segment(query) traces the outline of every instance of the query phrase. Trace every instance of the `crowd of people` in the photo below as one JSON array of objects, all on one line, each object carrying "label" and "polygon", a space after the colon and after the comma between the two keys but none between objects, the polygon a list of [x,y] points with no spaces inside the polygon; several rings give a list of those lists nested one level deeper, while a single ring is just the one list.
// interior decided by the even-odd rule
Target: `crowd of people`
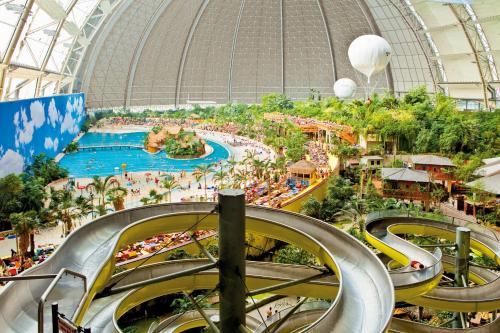
[{"label": "crowd of people", "polygon": [[307,149],[309,157],[310,155],[310,160],[315,163],[320,167],[324,167],[329,165],[328,164],[329,159],[326,150],[323,149],[322,144],[317,142],[309,141],[307,144]]},{"label": "crowd of people", "polygon": [[144,126],[148,127],[163,126],[174,126],[193,127],[197,125],[198,121],[190,119],[181,119],[165,118],[157,117],[145,118],[121,117],[117,117],[105,118],[100,120],[97,126],[100,127],[112,127],[121,128],[125,126]]},{"label": "crowd of people", "polygon": [[128,245],[117,253],[115,256],[116,262],[125,262],[129,260],[152,254],[160,250],[168,251],[192,242],[191,235],[198,240],[201,240],[205,238],[210,237],[216,234],[214,231],[200,230],[195,230],[192,234],[184,233],[169,233],[156,235],[143,241]]},{"label": "crowd of people", "polygon": [[33,256],[24,257],[19,255],[15,250],[11,249],[11,255],[7,257],[0,258],[0,276],[15,276],[24,271],[30,268],[35,265],[39,264],[45,261],[54,251],[56,247],[54,244],[48,244],[46,245],[40,245],[36,248]]}]

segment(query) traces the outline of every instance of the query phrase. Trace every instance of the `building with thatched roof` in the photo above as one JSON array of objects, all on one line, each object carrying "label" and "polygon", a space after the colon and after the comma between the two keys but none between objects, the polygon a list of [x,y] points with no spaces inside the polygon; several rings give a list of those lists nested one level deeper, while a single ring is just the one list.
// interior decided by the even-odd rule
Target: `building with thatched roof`
[{"label": "building with thatched roof", "polygon": [[314,163],[310,161],[305,160],[301,160],[289,166],[288,166],[287,170],[291,175],[291,177],[296,178],[313,180],[316,179],[317,174],[316,173],[317,165]]}]

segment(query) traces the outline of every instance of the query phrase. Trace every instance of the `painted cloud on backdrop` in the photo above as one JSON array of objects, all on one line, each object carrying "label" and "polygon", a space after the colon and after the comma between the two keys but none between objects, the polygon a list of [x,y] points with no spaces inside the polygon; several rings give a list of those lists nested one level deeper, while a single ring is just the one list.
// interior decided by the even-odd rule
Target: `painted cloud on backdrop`
[{"label": "painted cloud on backdrop", "polygon": [[16,127],[15,140],[15,145],[17,149],[22,145],[26,145],[32,142],[34,130],[42,127],[45,122],[45,116],[44,105],[40,101],[36,101],[30,104],[30,120],[25,108],[21,108],[18,112],[14,114],[13,122]]},{"label": "painted cloud on backdrop", "polygon": [[35,128],[39,128],[42,127],[45,122],[45,117],[44,104],[43,104],[39,101],[35,101],[30,105],[31,117]]},{"label": "painted cloud on backdrop", "polygon": [[10,149],[8,149],[6,153],[0,159],[0,177],[4,177],[11,173],[15,173],[18,174],[23,172],[24,166],[24,160],[22,156],[18,153]]},{"label": "painted cloud on backdrop", "polygon": [[53,139],[49,137],[46,137],[44,143],[44,148],[47,149],[53,149],[56,153],[59,143],[58,137],[53,140]]},{"label": "painted cloud on backdrop", "polygon": [[66,113],[61,125],[61,133],[68,132],[72,134],[77,134],[80,130],[78,125],[81,121],[84,116],[83,98],[79,97],[74,99],[73,104],[68,100],[66,107]]},{"label": "painted cloud on backdrop", "polygon": [[53,128],[54,127],[55,127],[58,121],[60,121],[60,118],[62,118],[59,113],[59,112],[56,107],[55,100],[53,99],[52,98],[49,104],[48,113],[49,121]]}]

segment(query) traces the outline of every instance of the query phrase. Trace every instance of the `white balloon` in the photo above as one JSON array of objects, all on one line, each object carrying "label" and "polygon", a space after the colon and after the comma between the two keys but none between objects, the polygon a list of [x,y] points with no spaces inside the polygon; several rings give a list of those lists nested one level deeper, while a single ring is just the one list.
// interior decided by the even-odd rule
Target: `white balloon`
[{"label": "white balloon", "polygon": [[335,96],[336,96],[342,99],[347,98],[349,98],[353,96],[357,88],[357,87],[356,83],[352,80],[348,78],[342,78],[338,80],[337,80],[334,85],[334,90]]},{"label": "white balloon", "polygon": [[372,75],[385,69],[390,60],[392,52],[392,49],[388,42],[382,37],[375,35],[364,35],[355,39],[351,44],[348,50],[348,55],[352,66],[357,70],[367,76],[369,82]]}]

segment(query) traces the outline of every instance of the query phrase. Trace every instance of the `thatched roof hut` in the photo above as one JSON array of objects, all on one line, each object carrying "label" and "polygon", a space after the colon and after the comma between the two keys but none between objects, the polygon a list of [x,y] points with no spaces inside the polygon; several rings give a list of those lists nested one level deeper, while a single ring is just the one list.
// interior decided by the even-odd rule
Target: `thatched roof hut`
[{"label": "thatched roof hut", "polygon": [[310,161],[305,160],[301,160],[291,165],[287,168],[288,170],[292,175],[292,177],[303,178],[307,178],[312,179],[316,178],[316,173],[317,165]]}]

